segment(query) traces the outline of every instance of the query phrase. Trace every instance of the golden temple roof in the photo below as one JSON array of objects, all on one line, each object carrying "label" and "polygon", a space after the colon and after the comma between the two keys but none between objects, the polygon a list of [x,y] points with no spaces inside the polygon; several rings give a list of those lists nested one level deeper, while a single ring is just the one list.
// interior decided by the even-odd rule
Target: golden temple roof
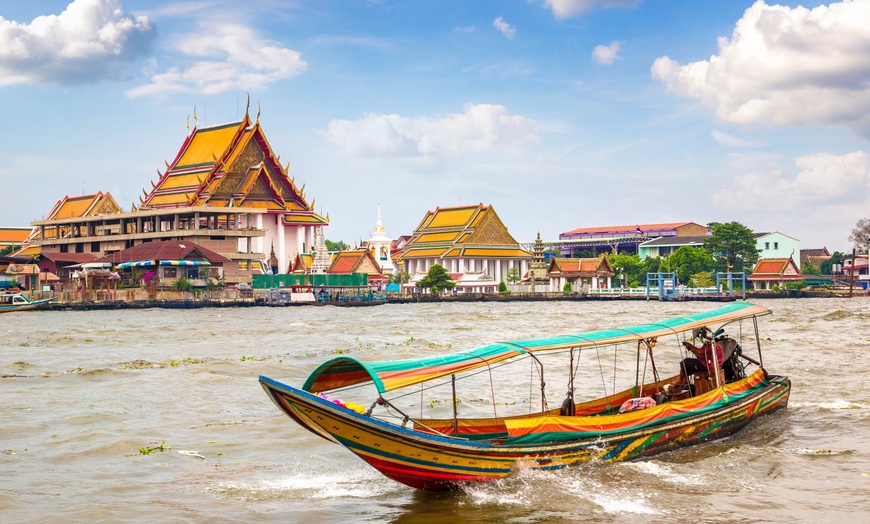
[{"label": "golden temple roof", "polygon": [[287,168],[283,167],[268,142],[258,120],[253,123],[247,112],[240,122],[201,128],[195,127],[186,138],[175,158],[167,167],[150,191],[145,190],[140,209],[171,207],[211,206],[233,208],[252,208],[269,210],[277,213],[290,212],[284,219],[284,223],[313,224],[328,224],[328,220],[313,211],[313,206],[307,202],[303,185],[300,189],[288,175]]},{"label": "golden temple roof", "polygon": [[442,258],[466,257],[477,258],[531,258],[532,254],[522,249],[519,244],[509,233],[492,207],[480,204],[472,206],[437,208],[433,211],[428,211],[403,249],[398,259],[438,257]]}]

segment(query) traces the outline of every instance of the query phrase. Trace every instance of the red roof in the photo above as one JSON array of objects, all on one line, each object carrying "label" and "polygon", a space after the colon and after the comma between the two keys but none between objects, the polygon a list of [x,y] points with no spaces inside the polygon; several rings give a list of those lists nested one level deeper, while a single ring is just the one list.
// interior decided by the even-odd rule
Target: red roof
[{"label": "red roof", "polygon": [[231,260],[215,252],[189,241],[169,240],[168,241],[146,242],[130,248],[99,258],[94,262],[107,262],[116,263],[149,260],[183,260],[204,259],[213,263],[224,263],[231,262]]},{"label": "red roof", "polygon": [[590,228],[580,228],[569,231],[563,234],[567,235],[572,234],[592,234],[601,233],[628,232],[634,234],[638,227],[644,232],[648,231],[670,229],[674,229],[682,225],[692,224],[692,222],[677,222],[675,223],[641,224],[624,225],[616,226],[609,226]]}]

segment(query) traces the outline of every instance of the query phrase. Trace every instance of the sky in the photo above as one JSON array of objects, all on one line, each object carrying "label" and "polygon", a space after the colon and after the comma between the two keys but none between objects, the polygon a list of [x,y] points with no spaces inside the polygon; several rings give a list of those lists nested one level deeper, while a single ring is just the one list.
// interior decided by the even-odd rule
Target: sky
[{"label": "sky", "polygon": [[331,218],[325,237],[354,245],[371,237],[379,207],[388,238],[411,234],[429,209],[481,203],[492,206],[517,241],[556,240],[560,233],[582,227],[672,222],[739,222],[758,232],[778,232],[801,240],[801,247],[851,251],[848,235],[858,220],[870,214],[870,0],[833,2],[653,0],[265,0],[250,2],[221,0],[0,0],[0,226],[24,226],[43,218],[62,197],[109,191],[127,211],[177,153],[191,125],[208,126],[241,120],[250,96],[252,119],[257,113],[269,143],[319,212]]}]

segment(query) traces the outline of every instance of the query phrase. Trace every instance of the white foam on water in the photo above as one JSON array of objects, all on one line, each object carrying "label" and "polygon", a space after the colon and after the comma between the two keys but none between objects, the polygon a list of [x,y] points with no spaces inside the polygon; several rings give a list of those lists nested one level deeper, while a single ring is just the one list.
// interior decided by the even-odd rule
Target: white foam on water
[{"label": "white foam on water", "polygon": [[832,410],[857,409],[870,409],[870,405],[854,402],[853,402],[842,399],[834,399],[833,401],[816,403],[812,402],[789,402],[789,409],[796,409],[810,407],[818,407],[823,409]]},{"label": "white foam on water", "polygon": [[633,462],[621,463],[620,466],[626,468],[634,470],[647,475],[653,476],[663,481],[674,484],[689,485],[703,485],[704,483],[701,476],[696,474],[687,474],[676,472],[672,467],[665,464],[649,461],[644,461],[640,462]]},{"label": "white foam on water", "polygon": [[664,515],[664,511],[652,507],[645,493],[641,491],[606,485],[591,479],[577,479],[566,484],[566,488],[576,497],[587,500],[599,506],[607,513],[623,514],[628,513],[646,515]]}]

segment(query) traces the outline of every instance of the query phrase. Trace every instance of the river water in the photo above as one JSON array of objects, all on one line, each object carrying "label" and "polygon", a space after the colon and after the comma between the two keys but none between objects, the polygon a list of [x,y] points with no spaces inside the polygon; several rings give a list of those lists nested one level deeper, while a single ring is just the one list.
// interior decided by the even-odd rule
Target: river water
[{"label": "river water", "polygon": [[423,493],[387,479],[350,453],[303,430],[276,409],[256,381],[260,374],[297,386],[322,361],[340,352],[368,360],[426,356],[503,340],[538,337],[648,322],[717,307],[711,303],[607,302],[416,304],[352,308],[324,307],[173,309],[9,313],[0,316],[0,521],[9,522],[417,522],[711,522],[870,522],[870,298],[844,299],[783,299],[758,302],[774,311],[759,321],[765,366],[773,373],[789,375],[794,384],[788,409],[757,420],[735,436],[631,463],[593,463],[560,472],[527,474],[450,493]]}]

